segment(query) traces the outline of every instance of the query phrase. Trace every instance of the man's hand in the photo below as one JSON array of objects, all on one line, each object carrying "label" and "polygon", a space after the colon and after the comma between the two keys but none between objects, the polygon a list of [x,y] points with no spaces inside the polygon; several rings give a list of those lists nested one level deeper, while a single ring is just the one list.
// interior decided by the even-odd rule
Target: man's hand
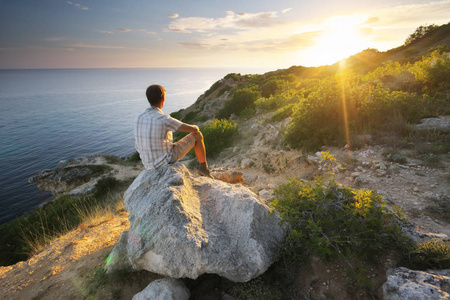
[{"label": "man's hand", "polygon": [[199,127],[196,125],[192,125],[184,123],[178,128],[179,131],[186,132],[190,132],[195,133],[199,131]]}]

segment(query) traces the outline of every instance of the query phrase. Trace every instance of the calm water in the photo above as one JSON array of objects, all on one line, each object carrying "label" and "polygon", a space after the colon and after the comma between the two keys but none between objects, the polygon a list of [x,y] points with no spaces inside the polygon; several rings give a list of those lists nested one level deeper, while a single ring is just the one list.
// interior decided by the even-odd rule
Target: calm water
[{"label": "calm water", "polygon": [[189,106],[217,80],[223,77],[232,70],[202,69],[72,69],[68,70],[0,70],[0,224],[19,216],[28,211],[51,199],[50,193],[37,190],[36,185],[27,183],[28,178],[43,169],[54,168],[60,160],[95,154],[102,154],[128,156],[134,153],[133,124],[135,115],[149,107],[144,93],[148,85],[155,83],[163,85],[167,89],[166,102],[163,111],[169,113]]}]

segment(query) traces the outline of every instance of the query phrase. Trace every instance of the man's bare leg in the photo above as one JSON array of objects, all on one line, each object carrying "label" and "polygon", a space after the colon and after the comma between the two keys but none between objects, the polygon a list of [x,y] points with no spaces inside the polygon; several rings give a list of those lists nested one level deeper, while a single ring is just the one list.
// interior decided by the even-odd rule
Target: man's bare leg
[{"label": "man's bare leg", "polygon": [[195,153],[198,159],[199,163],[205,163],[206,161],[206,152],[202,134],[200,133],[202,132],[195,132],[194,135],[196,141],[194,145],[194,147]]},{"label": "man's bare leg", "polygon": [[198,172],[199,175],[208,177],[213,178],[208,167],[206,160],[206,151],[203,139],[201,132],[195,132],[194,135],[196,141],[194,145],[194,150],[195,152],[200,165]]}]

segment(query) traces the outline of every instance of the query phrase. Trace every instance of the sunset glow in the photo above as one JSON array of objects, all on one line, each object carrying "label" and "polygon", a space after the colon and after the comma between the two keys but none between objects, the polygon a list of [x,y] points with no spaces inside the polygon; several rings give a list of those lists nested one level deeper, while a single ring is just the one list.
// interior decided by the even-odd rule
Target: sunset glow
[{"label": "sunset glow", "polygon": [[419,0],[402,0],[395,2],[383,0],[369,2],[352,0],[336,2],[330,0],[304,1],[283,0],[275,2],[250,0],[245,2],[234,0],[214,4],[204,1],[190,3],[157,0],[132,3],[117,1],[55,1],[45,6],[36,1],[24,0],[20,1],[7,1],[0,13],[0,68],[127,68],[222,67],[240,69],[256,67],[268,70],[289,67],[293,65],[314,66],[333,63],[369,47],[382,51],[401,46],[407,37],[420,25],[429,24],[441,25],[449,22],[450,0],[433,0],[425,3]]},{"label": "sunset glow", "polygon": [[311,59],[311,65],[323,65],[332,64],[340,60],[348,57],[369,47],[369,43],[366,38],[362,35],[362,31],[359,27],[361,23],[361,18],[348,16],[341,17],[333,18],[326,22],[326,32],[318,39],[316,44],[309,49],[313,55]]}]

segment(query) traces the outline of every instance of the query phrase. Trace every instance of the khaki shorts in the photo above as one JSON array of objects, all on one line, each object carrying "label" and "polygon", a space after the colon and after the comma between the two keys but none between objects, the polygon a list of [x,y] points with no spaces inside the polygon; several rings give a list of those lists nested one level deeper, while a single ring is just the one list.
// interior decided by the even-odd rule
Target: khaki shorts
[{"label": "khaki shorts", "polygon": [[195,139],[194,134],[190,133],[177,142],[173,144],[172,155],[171,159],[170,159],[169,163],[172,164],[177,161],[184,157],[194,146],[195,142]]}]

